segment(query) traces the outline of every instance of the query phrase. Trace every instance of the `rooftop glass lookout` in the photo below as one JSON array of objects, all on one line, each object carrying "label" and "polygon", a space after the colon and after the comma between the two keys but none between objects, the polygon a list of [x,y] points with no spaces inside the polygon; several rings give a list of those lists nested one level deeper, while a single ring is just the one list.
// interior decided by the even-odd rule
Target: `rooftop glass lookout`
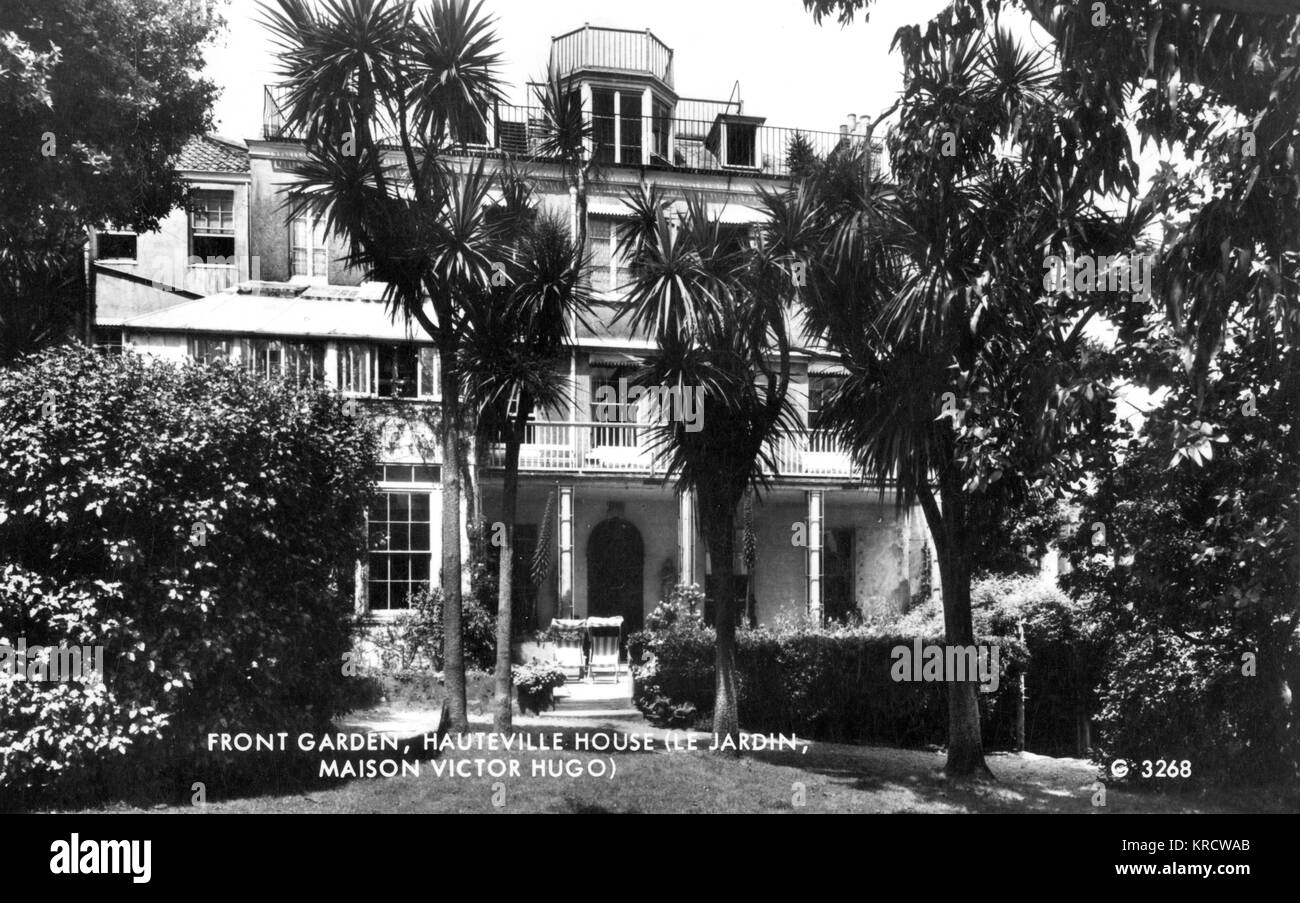
[{"label": "rooftop glass lookout", "polygon": [[[746,114],[737,87],[727,101],[678,96],[674,76],[674,51],[649,30],[635,31],[586,25],[552,39],[548,64],[569,91],[577,93],[592,127],[592,153],[599,164],[704,173],[734,173],[781,179],[790,175],[790,150],[797,139],[822,157],[845,143],[862,140],[846,131],[833,132],[768,126],[765,118]],[[530,84],[528,98],[524,105],[496,104],[482,123],[459,139],[466,154],[513,157],[544,163],[540,147],[548,126]],[[287,88],[275,85],[265,87],[263,136],[268,140],[294,140],[299,137],[285,122]]]}]

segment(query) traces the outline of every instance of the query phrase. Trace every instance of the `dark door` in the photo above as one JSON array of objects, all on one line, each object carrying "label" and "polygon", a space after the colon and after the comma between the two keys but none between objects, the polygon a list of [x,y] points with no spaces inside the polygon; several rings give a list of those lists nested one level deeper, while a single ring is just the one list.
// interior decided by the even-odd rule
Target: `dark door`
[{"label": "dark door", "polygon": [[633,524],[621,518],[610,518],[597,525],[593,530],[589,539],[587,553],[588,575],[588,614],[597,617],[624,616],[624,636],[641,629],[643,625],[643,592],[644,546],[639,532]]}]

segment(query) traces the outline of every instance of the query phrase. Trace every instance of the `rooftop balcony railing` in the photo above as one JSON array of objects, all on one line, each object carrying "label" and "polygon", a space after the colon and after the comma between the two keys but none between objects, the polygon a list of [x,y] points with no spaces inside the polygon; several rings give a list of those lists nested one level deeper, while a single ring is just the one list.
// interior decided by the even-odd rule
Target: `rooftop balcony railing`
[{"label": "rooftop balcony railing", "polygon": [[549,67],[563,78],[585,70],[602,72],[650,75],[664,83],[669,89],[673,89],[673,51],[647,29],[642,31],[586,26],[552,39]]},{"label": "rooftop balcony railing", "polygon": [[[823,157],[851,142],[862,142],[861,137],[835,132],[768,126],[761,119],[740,115],[738,103],[707,101],[681,101],[678,109],[707,113],[716,110],[712,118],[684,118],[650,110],[637,110],[621,116],[592,116],[592,137],[589,151],[597,162],[606,166],[652,167],[693,172],[735,172],[772,177],[790,177],[801,152]],[[542,150],[551,129],[540,106],[497,104],[486,121],[469,134],[458,136],[460,150],[467,154],[509,156],[534,162],[547,162]],[[285,120],[287,90],[282,86],[267,86],[264,109],[264,137],[268,140],[294,140],[301,137]],[[881,143],[873,142],[873,158],[878,159]]]}]

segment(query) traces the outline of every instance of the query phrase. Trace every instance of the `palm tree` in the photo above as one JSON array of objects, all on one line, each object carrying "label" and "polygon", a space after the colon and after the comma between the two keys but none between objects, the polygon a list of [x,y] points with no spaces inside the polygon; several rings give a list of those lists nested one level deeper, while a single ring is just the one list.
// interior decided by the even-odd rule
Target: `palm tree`
[{"label": "palm tree", "polygon": [[346,241],[346,263],[388,286],[386,301],[393,316],[416,321],[436,344],[444,391],[438,435],[442,451],[442,569],[446,681],[451,730],[468,728],[461,623],[461,471],[466,424],[462,403],[463,375],[458,357],[467,307],[491,280],[497,230],[486,218],[485,201],[491,181],[482,164],[459,165],[453,155],[461,137],[481,126],[492,104],[501,97],[492,20],[467,0],[436,0],[417,9],[413,0],[332,0],[319,6],[306,0],[277,0],[265,9],[265,23],[279,47],[280,73],[288,87],[287,124],[302,136],[307,154],[286,201],[295,214],[306,211],[323,216],[330,233]]},{"label": "palm tree", "polygon": [[[1000,31],[973,35],[921,56],[891,146],[897,184],[884,184],[862,162],[867,146],[838,149],[793,191],[788,204],[815,210],[814,225],[802,232],[797,252],[808,261],[808,286],[801,295],[811,334],[838,354],[849,373],[824,412],[864,473],[882,486],[893,485],[899,506],[921,505],[937,552],[947,643],[965,646],[974,643],[970,593],[976,511],[1007,493],[1051,490],[1077,471],[1061,439],[1104,406],[1110,391],[1081,370],[1078,354],[1088,322],[1118,302],[1114,295],[1044,292],[1044,256],[1067,245],[1109,255],[1133,246],[1141,217],[1113,219],[1101,211],[1086,184],[1064,184],[1057,176],[1073,146],[1058,139],[1060,96],[1051,89],[1041,59]],[[986,774],[976,686],[952,681],[949,685],[949,774]]]},{"label": "palm tree", "polygon": [[702,428],[692,432],[681,420],[666,420],[664,411],[651,425],[653,443],[664,457],[668,478],[675,479],[679,491],[694,491],[714,577],[716,642],[714,734],[734,742],[739,732],[735,678],[735,641],[739,612],[733,587],[737,509],[748,488],[764,487],[775,470],[773,439],[794,421],[788,400],[790,347],[786,314],[792,291],[782,238],[771,229],[760,248],[751,248],[709,215],[701,197],[688,196],[679,224],[670,223],[667,203],[656,190],[629,193],[627,204],[635,215],[618,237],[629,249],[635,272],[621,316],[628,316],[632,332],[652,338],[657,348],[636,378],[639,385],[703,391]]},{"label": "palm tree", "polygon": [[552,68],[548,70],[546,83],[535,87],[534,92],[542,113],[542,131],[536,150],[537,155],[558,160],[569,180],[574,200],[574,242],[579,249],[586,249],[588,197],[587,186],[595,174],[596,158],[591,146],[594,133],[593,124],[583,111],[579,92],[568,87],[558,71]]},{"label": "palm tree", "polygon": [[511,667],[514,547],[520,450],[532,411],[558,408],[564,401],[567,381],[557,366],[572,334],[571,327],[587,307],[582,259],[563,221],[536,214],[526,177],[508,170],[502,181],[504,201],[495,209],[507,249],[504,280],[477,294],[465,317],[469,333],[461,349],[462,368],[468,373],[467,402],[477,411],[481,435],[502,434],[505,448],[498,596],[494,728],[501,733],[510,731],[512,720],[512,682]]}]

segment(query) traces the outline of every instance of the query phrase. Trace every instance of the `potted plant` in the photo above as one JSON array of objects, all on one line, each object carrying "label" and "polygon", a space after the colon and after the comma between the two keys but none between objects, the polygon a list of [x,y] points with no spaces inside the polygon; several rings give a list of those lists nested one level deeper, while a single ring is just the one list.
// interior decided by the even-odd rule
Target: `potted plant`
[{"label": "potted plant", "polygon": [[535,660],[529,664],[512,666],[513,683],[517,689],[519,708],[524,715],[530,712],[538,714],[554,708],[553,691],[564,684],[566,679],[563,669],[553,662],[540,662]]}]

